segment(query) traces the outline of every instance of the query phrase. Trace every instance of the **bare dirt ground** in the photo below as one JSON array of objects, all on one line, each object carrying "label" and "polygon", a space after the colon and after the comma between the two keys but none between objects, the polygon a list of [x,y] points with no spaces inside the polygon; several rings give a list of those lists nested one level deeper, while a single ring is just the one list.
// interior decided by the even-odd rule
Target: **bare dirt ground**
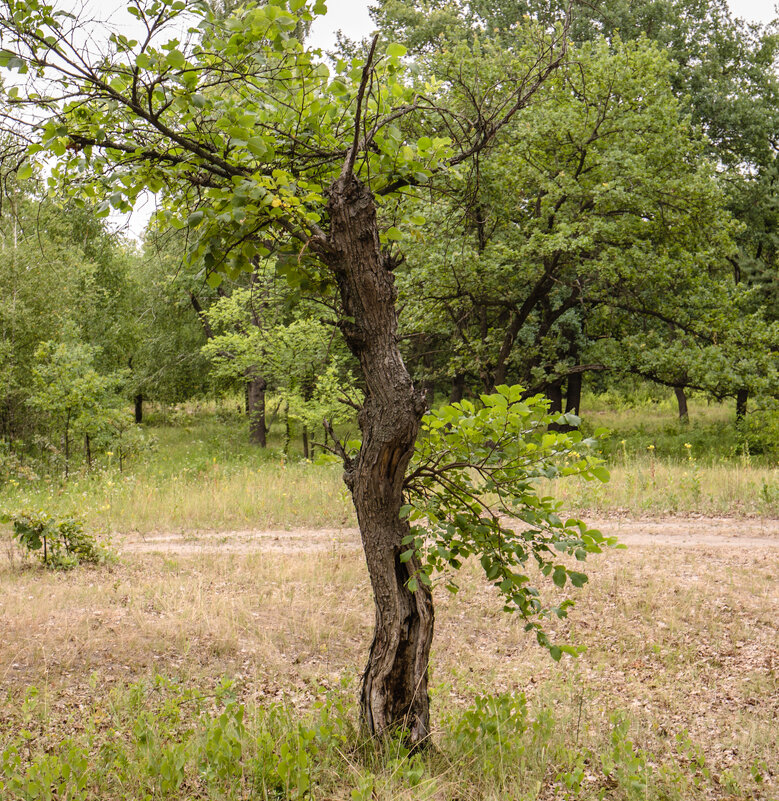
[{"label": "bare dirt ground", "polygon": [[[192,554],[210,552],[247,554],[266,551],[288,554],[334,550],[360,547],[359,531],[355,528],[329,529],[311,529],[298,528],[286,530],[243,530],[227,532],[193,531],[163,532],[142,536],[124,536],[117,538],[116,545],[122,553],[158,553]],[[598,519],[587,519],[589,523],[600,529],[604,534],[617,536],[624,545],[645,546],[656,545],[686,547],[779,548],[779,520],[743,518],[675,517],[662,519],[613,517]]]}]

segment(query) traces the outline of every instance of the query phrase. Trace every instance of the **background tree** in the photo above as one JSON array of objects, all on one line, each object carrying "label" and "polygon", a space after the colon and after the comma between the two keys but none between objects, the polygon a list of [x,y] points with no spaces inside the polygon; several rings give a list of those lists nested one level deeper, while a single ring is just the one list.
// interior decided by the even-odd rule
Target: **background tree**
[{"label": "background tree", "polygon": [[[442,201],[438,211],[423,210],[435,222],[416,250],[434,272],[426,282],[415,264],[409,271],[408,303],[417,310],[405,318],[414,374],[434,384],[448,374],[453,380],[452,397],[461,396],[466,384],[488,386],[492,372],[502,381],[506,370],[532,386],[545,389],[560,409],[563,381],[569,388],[568,408],[576,409],[584,372],[630,369],[630,360],[618,358],[619,348],[586,347],[621,331],[656,331],[642,346],[656,345],[655,361],[667,363],[667,345],[679,359],[673,375],[644,370],[641,375],[672,387],[683,400],[687,378],[699,353],[682,347],[696,313],[708,319],[700,346],[710,349],[733,338],[727,330],[745,315],[764,333],[740,344],[752,353],[744,364],[770,360],[771,311],[764,283],[760,294],[733,289],[742,279],[746,236],[770,228],[770,220],[734,226],[726,220],[725,209],[746,221],[738,196],[775,158],[776,39],[772,28],[762,29],[733,18],[723,2],[662,2],[576,6],[571,31],[578,43],[579,75],[572,71],[560,86],[546,85],[546,102],[531,113],[529,129],[516,132],[517,146],[483,153],[473,170],[450,190],[459,203]],[[485,52],[500,48],[527,15],[549,22],[557,11],[551,3],[404,4],[383,0],[373,10],[381,31],[408,44],[418,61],[456,87],[472,62],[482,71]],[[721,350],[715,362],[724,372],[706,371],[705,388],[719,398],[725,384],[740,398],[751,379],[738,391],[733,380],[735,362],[724,361]],[[752,210],[776,208],[768,189],[760,201],[752,196]],[[525,265],[539,263],[547,260],[535,283]],[[436,242],[432,232],[447,224],[446,243]],[[515,193],[496,192],[515,176]],[[762,381],[762,392],[775,395],[778,388]],[[717,326],[709,305],[720,304]],[[654,39],[675,61],[648,44]],[[675,152],[665,148],[664,136],[675,142]],[[537,218],[535,230],[518,220]],[[599,269],[612,260],[616,269]]]},{"label": "background tree", "polygon": [[104,413],[117,403],[117,376],[100,375],[94,368],[96,349],[78,342],[64,340],[58,343],[51,341],[42,343],[36,351],[32,374],[32,391],[27,401],[28,406],[44,414],[50,434],[46,442],[48,448],[56,448],[56,442],[60,438],[62,459],[65,477],[69,475],[74,435],[85,436],[85,459],[91,464],[90,440],[100,434],[105,425]]}]

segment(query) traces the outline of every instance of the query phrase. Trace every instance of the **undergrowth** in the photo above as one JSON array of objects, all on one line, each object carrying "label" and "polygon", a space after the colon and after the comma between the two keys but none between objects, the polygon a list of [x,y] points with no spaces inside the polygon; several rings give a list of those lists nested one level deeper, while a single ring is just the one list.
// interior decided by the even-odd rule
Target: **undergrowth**
[{"label": "undergrowth", "polygon": [[[299,440],[294,437],[286,454],[284,426],[277,420],[270,433],[266,451],[249,443],[247,423],[234,404],[212,405],[148,414],[148,425],[156,444],[155,449],[126,462],[122,472],[111,452],[95,460],[91,470],[74,468],[72,477],[65,482],[60,473],[6,448],[0,485],[0,508],[12,515],[26,509],[42,509],[56,517],[80,517],[93,532],[269,529],[291,527],[339,527],[356,525],[352,505],[337,465],[316,464],[302,458]],[[563,502],[565,509],[584,513],[622,511],[631,514],[690,514],[776,516],[779,512],[779,470],[770,444],[779,425],[773,418],[759,431],[757,418],[749,421],[750,435],[732,425],[732,409],[693,400],[690,404],[691,423],[679,423],[670,404],[646,403],[631,410],[604,406],[601,398],[586,398],[583,413],[584,433],[603,426],[612,433],[599,444],[612,477],[606,486],[569,479],[555,482],[545,489]]]},{"label": "undergrowth", "polygon": [[609,714],[603,727],[597,730],[579,720],[575,729],[557,723],[552,705],[539,701],[530,704],[521,693],[477,697],[469,708],[445,710],[429,748],[413,754],[404,746],[402,734],[381,742],[363,737],[350,699],[353,689],[345,686],[336,691],[322,691],[312,709],[300,716],[287,702],[259,705],[241,701],[235,686],[227,679],[211,689],[199,689],[158,675],[151,680],[114,688],[107,699],[94,698],[90,706],[56,717],[50,708],[51,698],[34,688],[28,689],[13,720],[0,733],[0,796],[9,801],[35,801],[105,799],[262,799],[266,801],[343,798],[358,801],[401,799],[608,799],[636,801],[708,798],[724,789],[732,793],[759,791],[763,778],[760,765],[742,774],[713,775],[700,751],[683,730],[672,737],[665,754],[649,753],[637,743],[630,716],[618,711]]}]

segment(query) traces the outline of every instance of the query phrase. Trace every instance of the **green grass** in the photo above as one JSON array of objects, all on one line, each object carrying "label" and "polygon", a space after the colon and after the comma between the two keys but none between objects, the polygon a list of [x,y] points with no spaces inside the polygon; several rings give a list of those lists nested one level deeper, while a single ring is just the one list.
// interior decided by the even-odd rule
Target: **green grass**
[{"label": "green grass", "polygon": [[[339,527],[355,525],[354,513],[338,466],[314,464],[301,458],[299,437],[293,439],[290,457],[283,454],[283,427],[277,422],[271,432],[267,451],[248,443],[246,422],[233,405],[203,405],[172,413],[148,415],[147,433],[154,444],[153,450],[126,462],[124,472],[118,470],[116,455],[101,455],[90,474],[81,465],[67,482],[56,472],[36,468],[41,477],[32,481],[20,474],[0,488],[0,508],[12,512],[41,509],[55,515],[77,515],[93,528],[107,532],[268,529],[292,527]],[[762,417],[764,428],[745,433],[732,425],[733,409],[691,400],[691,423],[680,425],[670,404],[647,403],[634,410],[606,408],[598,398],[586,398],[583,414],[585,432],[604,427],[610,431],[600,447],[613,478],[606,486],[570,479],[550,483],[544,491],[559,498],[567,509],[586,513],[685,514],[776,516],[779,512],[779,470],[769,452],[776,420]],[[766,453],[755,453],[763,442]]]},{"label": "green grass", "polygon": [[17,480],[0,489],[0,509],[43,509],[54,515],[75,514],[89,525],[108,531],[133,531],[146,532],[169,530],[317,527],[353,525],[353,510],[338,468],[328,465],[315,465],[296,455],[287,458],[281,450],[281,433],[274,431],[267,451],[247,442],[246,424],[240,420],[219,421],[211,415],[200,415],[181,423],[150,425],[147,429],[155,441],[154,450],[125,464],[124,472],[120,472],[114,456],[104,456],[90,474],[82,469],[65,482],[60,475],[48,474],[35,481]]},{"label": "green grass", "polygon": [[667,399],[660,401],[645,400],[637,405],[628,407],[615,404],[612,398],[584,395],[582,406],[583,430],[588,433],[604,427],[609,433],[603,442],[602,452],[610,462],[618,464],[627,456],[651,455],[666,462],[686,462],[691,453],[702,465],[745,465],[770,468],[776,466],[779,455],[779,412],[752,412],[740,426],[735,425],[735,409],[733,404],[710,404],[704,399],[692,398],[689,402],[689,422],[680,421],[675,403]]}]

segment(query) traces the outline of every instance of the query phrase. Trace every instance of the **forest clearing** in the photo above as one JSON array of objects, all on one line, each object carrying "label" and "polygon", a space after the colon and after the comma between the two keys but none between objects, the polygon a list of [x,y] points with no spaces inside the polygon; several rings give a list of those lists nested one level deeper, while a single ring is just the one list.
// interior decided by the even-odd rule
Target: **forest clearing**
[{"label": "forest clearing", "polygon": [[[107,496],[113,507],[94,507],[90,522],[109,536],[115,556],[102,566],[65,572],[42,571],[8,541],[0,569],[0,683],[4,697],[2,753],[17,744],[34,760],[71,760],[87,769],[86,797],[225,798],[493,798],[607,798],[773,799],[779,791],[777,714],[779,524],[774,506],[744,509],[729,492],[748,481],[767,486],[768,500],[775,503],[777,469],[731,459],[700,467],[705,502],[722,517],[695,512],[698,495],[681,496],[688,506],[652,509],[604,503],[587,520],[628,547],[595,556],[568,620],[557,621],[555,635],[586,647],[586,652],[554,663],[523,629],[522,620],[502,612],[499,597],[474,568],[466,570],[456,597],[439,586],[430,679],[436,751],[414,757],[396,741],[389,762],[360,738],[355,698],[373,620],[370,588],[357,529],[335,469],[276,452],[246,475],[241,419],[216,423],[214,407],[183,415],[185,432],[200,448],[164,451],[180,442],[182,424],[150,415],[159,449],[121,475],[115,465],[70,480],[79,495]],[[667,449],[682,450],[681,458],[650,457],[643,442],[694,438],[697,427],[675,424],[671,407],[656,406],[653,426],[613,432],[618,457],[624,440],[642,442],[642,453],[626,453],[632,469],[672,476],[654,495],[668,499],[689,460],[681,440]],[[219,776],[204,775],[203,764],[214,725],[235,739]],[[305,753],[303,765],[284,773],[282,744]],[[211,449],[230,441],[235,445],[219,467],[210,457]],[[134,486],[130,498],[108,494],[124,480]],[[245,705],[244,728],[235,728],[236,703]],[[249,519],[265,520],[273,529],[247,529]],[[244,509],[230,518],[215,500],[226,495],[225,509]],[[183,493],[170,496],[164,487],[186,482]],[[693,418],[719,413],[693,405]],[[621,425],[631,417],[612,413],[606,421]],[[63,737],[76,750],[59,757]],[[60,484],[63,512],[71,487]],[[199,521],[198,530],[180,525],[187,518]],[[491,721],[506,732],[484,733]],[[159,772],[172,759],[171,779]],[[171,754],[185,745],[180,764]]]},{"label": "forest clearing", "polygon": [[779,17],[738,0],[376,0],[230,0],[0,0],[0,801],[612,801],[779,801]]}]

